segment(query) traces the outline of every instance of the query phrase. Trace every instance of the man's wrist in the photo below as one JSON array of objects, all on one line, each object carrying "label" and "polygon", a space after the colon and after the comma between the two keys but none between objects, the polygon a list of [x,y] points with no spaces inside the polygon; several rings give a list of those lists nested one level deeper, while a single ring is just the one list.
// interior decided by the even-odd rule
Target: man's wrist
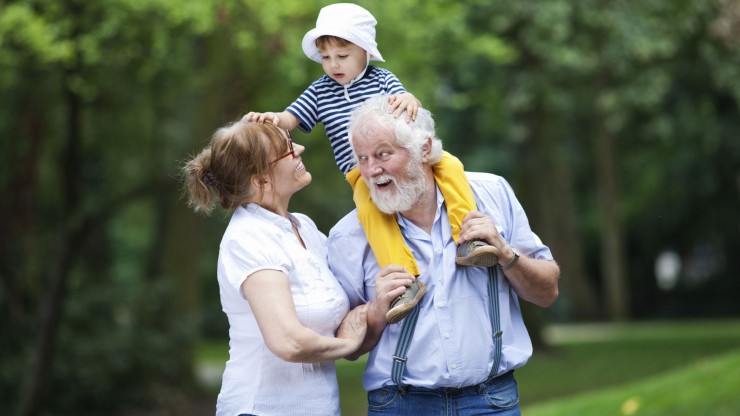
[{"label": "man's wrist", "polygon": [[375,300],[368,302],[367,319],[369,329],[372,327],[382,331],[382,329],[386,326],[387,322],[385,316],[388,310],[383,308],[380,304],[376,298]]},{"label": "man's wrist", "polygon": [[519,251],[515,248],[511,246],[509,246],[509,250],[512,254],[510,258],[501,266],[503,271],[506,271],[511,269],[518,263],[520,256],[520,255]]}]

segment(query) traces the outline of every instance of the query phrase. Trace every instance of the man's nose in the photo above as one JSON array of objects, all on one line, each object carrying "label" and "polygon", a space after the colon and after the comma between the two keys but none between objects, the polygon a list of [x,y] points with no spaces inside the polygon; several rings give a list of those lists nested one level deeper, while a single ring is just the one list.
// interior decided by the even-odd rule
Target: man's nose
[{"label": "man's nose", "polygon": [[370,159],[370,160],[367,167],[368,168],[368,172],[370,176],[377,176],[382,174],[383,172],[382,164],[377,161],[374,159]]}]

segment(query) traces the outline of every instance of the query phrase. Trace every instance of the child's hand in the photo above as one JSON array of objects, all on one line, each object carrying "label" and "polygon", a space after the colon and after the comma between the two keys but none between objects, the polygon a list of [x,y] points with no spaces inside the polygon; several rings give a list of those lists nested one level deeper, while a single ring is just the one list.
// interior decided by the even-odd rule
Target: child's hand
[{"label": "child's hand", "polygon": [[279,125],[280,119],[277,113],[269,112],[260,113],[258,112],[248,112],[242,119],[243,121],[252,122],[263,123],[266,121],[271,122],[276,125]]},{"label": "child's hand", "polygon": [[415,121],[418,109],[421,105],[420,101],[412,94],[407,92],[408,93],[397,94],[391,95],[388,99],[388,103],[392,106],[390,111],[396,118],[400,117],[405,110],[407,114],[406,122]]}]

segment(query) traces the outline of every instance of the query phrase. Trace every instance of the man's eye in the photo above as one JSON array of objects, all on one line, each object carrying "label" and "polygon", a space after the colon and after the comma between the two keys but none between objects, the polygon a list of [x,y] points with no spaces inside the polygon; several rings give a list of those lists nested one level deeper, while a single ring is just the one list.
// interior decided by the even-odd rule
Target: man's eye
[{"label": "man's eye", "polygon": [[368,159],[368,157],[366,156],[359,156],[358,158],[358,162],[362,164],[366,163]]},{"label": "man's eye", "polygon": [[343,59],[347,57],[349,55],[339,55],[339,58]]},{"label": "man's eye", "polygon": [[378,153],[378,159],[382,160],[386,160],[390,157],[391,153],[385,151],[383,152]]}]

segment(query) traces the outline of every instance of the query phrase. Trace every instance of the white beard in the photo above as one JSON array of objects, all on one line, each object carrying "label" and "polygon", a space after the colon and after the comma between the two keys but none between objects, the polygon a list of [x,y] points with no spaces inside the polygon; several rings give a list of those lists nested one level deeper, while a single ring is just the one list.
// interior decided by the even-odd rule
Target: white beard
[{"label": "white beard", "polygon": [[[379,210],[387,214],[393,214],[397,212],[404,212],[409,210],[415,206],[420,200],[427,187],[426,177],[421,164],[413,161],[408,166],[406,173],[407,175],[405,182],[400,182],[393,176],[385,174],[373,179],[373,184],[369,187],[372,200],[375,203]],[[375,183],[382,183],[390,180],[397,190],[396,196],[386,192],[378,192]]]}]

